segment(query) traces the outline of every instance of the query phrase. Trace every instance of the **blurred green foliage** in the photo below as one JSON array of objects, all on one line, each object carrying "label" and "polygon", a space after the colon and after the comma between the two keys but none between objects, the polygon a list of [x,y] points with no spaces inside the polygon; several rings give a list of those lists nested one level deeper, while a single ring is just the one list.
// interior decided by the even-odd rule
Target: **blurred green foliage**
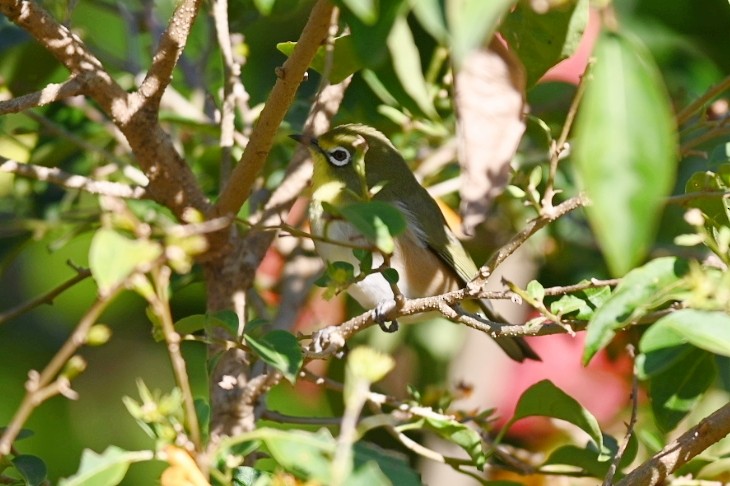
[{"label": "blurred green foliage", "polygon": [[[353,38],[346,48],[358,58],[344,71],[357,69],[335,121],[365,123],[385,131],[416,169],[423,156],[447,141],[456,124],[447,73],[449,69],[442,47],[448,26],[443,20],[443,2],[427,2],[405,15],[414,2],[380,2],[383,11],[356,10],[362,2],[341,1]],[[21,441],[23,452],[44,458],[52,481],[76,472],[83,448],[103,451],[110,443],[131,451],[154,446],[122,404],[122,396],[138,397],[136,381],[141,378],[150,389],[169,390],[175,385],[164,344],[154,342],[144,300],[129,291],[117,298],[100,319],[113,330],[109,344],[83,350],[88,369],[72,383],[81,398],[73,402],[57,396],[37,409],[24,426],[36,433]],[[0,309],[5,310],[47,291],[75,274],[66,262],[87,268],[91,237],[100,225],[101,210],[96,197],[43,182],[0,174]],[[658,68],[676,112],[730,73],[727,31],[730,15],[727,3],[717,0],[616,0],[620,23],[644,43]],[[84,175],[98,174],[120,182],[139,182],[140,175],[133,160],[94,106],[60,102],[25,113],[0,116],[0,156]],[[200,111],[193,116],[164,104],[160,117],[209,198],[219,191],[219,129],[212,121],[222,88],[222,66],[211,18],[204,9],[197,21],[170,86]],[[48,6],[79,35],[121,85],[130,91],[148,66],[157,38],[176,3],[170,0],[157,3],[146,13],[141,2],[79,1],[69,13],[62,4]],[[96,296],[96,286],[89,279],[54,299],[53,306],[41,306],[0,326],[0,382],[5,394],[0,403],[0,423],[7,423],[21,400],[28,370],[44,367]],[[261,107],[276,79],[275,69],[286,59],[277,46],[299,36],[313,1],[279,0],[231,0],[229,7],[231,31],[244,36],[240,55],[246,59],[241,76],[253,112]],[[537,239],[545,250],[537,279],[546,287],[610,275],[583,213],[574,213],[558,221]],[[405,344],[412,366],[407,379],[420,391],[444,387],[447,364],[457,355],[463,335],[439,321],[406,328],[397,337],[365,332],[355,341],[390,350]],[[527,93],[531,119],[515,162],[519,171],[512,182],[527,189],[527,175],[538,165],[546,170],[548,141],[558,136],[575,91],[575,85],[550,79],[536,84]],[[0,16],[0,97],[20,96],[64,80],[67,72],[23,31]],[[470,244],[480,263],[535,213],[505,192]],[[282,178],[292,150],[282,135],[303,123],[319,83],[319,74],[311,71],[284,123],[257,190],[270,192]],[[295,415],[324,416],[344,410],[340,394],[318,394],[282,383],[268,395],[268,408]],[[696,147],[711,154],[685,153],[677,171],[673,194],[683,194],[694,173],[709,170],[717,173],[728,158],[726,133]],[[173,280],[171,304],[174,319],[205,313],[205,288],[196,269]],[[657,242],[647,250],[652,257],[663,253],[678,235],[692,231],[678,207],[668,207],[660,216]],[[205,348],[193,341],[182,345],[195,396],[207,396]],[[163,470],[163,462],[134,463],[122,484],[147,484]],[[129,204],[140,220],[157,224],[171,219],[168,212],[147,201]],[[565,199],[579,192],[571,159],[555,175]],[[696,351],[705,370],[727,375],[727,361],[716,361],[705,351]],[[665,410],[659,403],[660,426],[670,429],[690,410]],[[703,133],[699,121],[688,121],[680,133],[682,144]],[[451,178],[458,168],[453,162],[425,179],[433,184]],[[445,435],[463,431],[451,423],[430,426]],[[708,229],[706,243],[719,234],[723,223]],[[320,440],[327,451],[333,438],[312,435],[307,440]],[[442,198],[455,208],[458,198],[451,192]],[[331,365],[331,376],[342,375],[341,363]],[[683,248],[687,256],[705,255],[702,250]],[[591,432],[600,451],[600,438],[588,418]],[[664,381],[653,384],[671,396]],[[363,478],[377,476],[363,468]],[[533,76],[540,76],[543,67],[535,67]],[[356,461],[369,456],[361,450]],[[717,188],[728,190],[726,180]]]}]

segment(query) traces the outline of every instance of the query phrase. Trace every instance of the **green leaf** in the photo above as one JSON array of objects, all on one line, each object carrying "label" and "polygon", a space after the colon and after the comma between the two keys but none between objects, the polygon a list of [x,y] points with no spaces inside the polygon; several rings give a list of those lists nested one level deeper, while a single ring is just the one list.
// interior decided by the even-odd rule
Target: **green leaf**
[{"label": "green leaf", "polygon": [[152,451],[126,451],[114,446],[109,446],[101,455],[87,449],[83,452],[78,472],[74,475],[60,480],[59,486],[113,486],[119,484],[124,477],[131,463],[150,460],[154,457]]},{"label": "green leaf", "polygon": [[420,0],[416,2],[412,2],[413,13],[423,28],[433,37],[442,44],[446,44],[448,40],[448,33],[441,1],[437,0]]},{"label": "green leaf", "polygon": [[335,448],[335,440],[327,430],[323,429],[315,433],[299,430],[279,430],[267,428],[256,431],[256,438],[262,441],[275,461],[284,469],[301,478],[318,481],[323,484],[328,484],[332,458]]},{"label": "green leaf", "polygon": [[722,195],[729,189],[720,176],[711,172],[698,172],[691,175],[686,184],[685,189],[686,193],[700,192],[705,193],[717,192],[717,197],[700,197],[689,199],[688,206],[700,209],[705,216],[707,225],[717,227],[728,226],[730,223],[729,214],[730,202]]},{"label": "green leaf", "polygon": [[111,229],[102,228],[96,232],[92,240],[89,252],[89,264],[91,272],[99,288],[100,294],[105,294],[132,274],[136,269],[150,264],[162,255],[162,246],[156,242],[145,240],[132,240]]},{"label": "green leaf", "polygon": [[445,8],[451,43],[452,57],[457,68],[459,68],[466,57],[472,50],[487,44],[494,34],[501,18],[516,2],[516,0],[446,0]]},{"label": "green leaf", "polygon": [[572,55],[576,51],[587,25],[589,13],[589,0],[569,0],[553,6],[546,12],[537,12],[529,0],[520,0],[515,8],[506,16],[501,28],[502,33],[525,67],[527,75],[527,87],[532,86],[553,66]]},{"label": "green leaf", "polygon": [[[265,473],[253,467],[245,466],[235,467],[233,473],[232,482],[233,486],[256,486],[260,478],[265,477],[269,477]],[[269,484],[268,482],[263,484]]]},{"label": "green leaf", "polygon": [[689,413],[716,378],[717,370],[713,355],[695,348],[686,353],[671,366],[661,373],[654,375],[649,381],[649,395],[656,424],[664,432],[668,432],[674,429],[683,418]]},{"label": "green leaf", "polygon": [[588,434],[595,443],[599,451],[603,450],[603,437],[597,421],[594,416],[572,397],[568,395],[548,380],[543,380],[529,387],[521,396],[516,407],[515,414],[505,426],[505,430],[515,422],[520,419],[531,416],[545,416],[564,420],[577,426]]},{"label": "green leaf", "polygon": [[[338,84],[352,74],[361,70],[365,66],[355,54],[351,35],[346,35],[334,39],[331,64],[328,66],[327,59],[328,54],[325,46],[319,47],[314,57],[311,62],[310,67],[322,75],[329,68],[328,79],[331,84]],[[297,42],[283,42],[277,44],[277,49],[286,55],[291,56]]]},{"label": "green leaf", "polygon": [[276,0],[253,0],[254,4],[257,9],[262,15],[266,16],[270,14]]},{"label": "green leaf", "polygon": [[[354,453],[355,477],[352,481],[356,480],[360,470],[364,465],[369,464],[376,463],[380,471],[389,479],[392,484],[400,486],[420,486],[422,483],[419,475],[409,464],[408,457],[398,452],[381,448],[372,443],[360,441],[355,443],[353,449]],[[388,483],[372,482],[369,485],[382,484]]]},{"label": "green leaf", "polygon": [[259,338],[246,333],[246,342],[263,361],[282,372],[287,380],[292,383],[296,382],[296,377],[303,362],[303,355],[299,344],[295,336],[289,332],[282,330],[274,330]]},{"label": "green leaf", "polygon": [[175,330],[179,333],[184,335],[187,334],[192,334],[205,329],[208,322],[208,317],[204,314],[195,314],[193,315],[187,316],[180,319],[174,323]]},{"label": "green leaf", "polygon": [[396,269],[392,268],[388,268],[384,269],[380,272],[387,282],[391,284],[397,284],[399,280],[399,275]]},{"label": "green leaf", "polygon": [[211,330],[215,327],[219,327],[224,329],[228,332],[230,336],[235,337],[239,336],[240,332],[240,323],[237,314],[231,310],[224,310],[205,315],[206,321],[206,329]]},{"label": "green leaf", "polygon": [[397,236],[405,231],[407,227],[406,220],[397,208],[385,202],[379,201],[368,201],[350,204],[344,207],[340,211],[343,217],[354,226],[364,235],[366,239],[382,252],[389,254],[393,253],[394,245],[393,237]]},{"label": "green leaf", "polygon": [[33,455],[22,454],[14,457],[11,461],[15,468],[25,481],[26,486],[39,486],[46,480],[47,474],[47,469],[46,465],[42,459]]},{"label": "green leaf", "polygon": [[667,340],[672,343],[689,343],[697,347],[713,353],[725,356],[730,356],[730,315],[723,312],[718,312],[689,309],[683,309],[664,316],[652,325],[642,338],[641,349],[656,349],[660,345],[656,343],[661,339]]},{"label": "green leaf", "polygon": [[588,219],[596,235],[610,270],[616,276],[623,275],[644,258],[650,249],[662,210],[663,202],[672,189],[676,171],[678,149],[676,129],[670,103],[657,68],[648,52],[636,41],[612,32],[603,32],[594,49],[596,63],[591,72],[576,123],[573,155],[577,172],[592,203],[587,209]]},{"label": "green leaf", "polygon": [[342,0],[338,2],[346,7],[342,11],[342,18],[350,28],[352,38],[354,54],[358,61],[368,68],[374,68],[382,65],[387,59],[387,40],[394,22],[407,6],[403,0],[391,0],[377,2],[380,8],[374,21],[366,17],[368,21],[364,21],[356,12],[349,8],[349,3],[357,3],[357,0],[346,1]]},{"label": "green leaf", "polygon": [[593,288],[587,288],[579,292],[562,296],[560,299],[551,303],[550,309],[554,314],[562,316],[570,314],[577,311],[574,317],[581,320],[587,320],[591,319],[594,313],[595,309],[603,305],[611,295],[611,288],[608,286]]},{"label": "green leaf", "polygon": [[649,311],[681,296],[684,289],[685,284],[682,278],[688,271],[689,267],[686,261],[672,257],[666,257],[653,260],[643,266],[631,271],[624,277],[611,296],[601,307],[596,310],[587,327],[586,340],[583,361],[586,365],[595,354],[609,343],[614,336],[616,331]]},{"label": "green leaf", "polygon": [[364,23],[370,25],[374,24],[378,18],[379,8],[379,0],[340,0],[354,15]]},{"label": "green leaf", "polygon": [[528,284],[526,288],[527,293],[534,301],[539,302],[543,302],[545,295],[545,290],[542,284],[535,280],[531,280]]},{"label": "green leaf", "polygon": [[383,473],[375,461],[370,461],[353,471],[351,475],[347,479],[348,486],[363,486],[380,485],[387,486],[393,484]]},{"label": "green leaf", "polygon": [[[553,450],[543,464],[542,468],[557,472],[561,470],[554,467],[545,468],[545,466],[565,465],[572,467],[566,471],[578,472],[600,478],[605,477],[612,462],[610,459],[618,452],[619,445],[613,437],[607,435],[603,437],[607,449],[611,452],[608,456],[591,447],[581,448],[574,445],[566,445]],[[635,457],[638,450],[638,442],[633,434],[619,464],[619,469],[629,466]],[[621,477],[617,474],[616,479]]]},{"label": "green leaf", "polygon": [[482,441],[478,432],[464,424],[453,419],[424,418],[423,421],[423,428],[435,432],[441,437],[461,447],[471,458],[474,466],[481,470],[486,462],[486,456],[482,445]]},{"label": "green leaf", "polygon": [[393,61],[393,67],[400,82],[406,92],[426,115],[433,119],[438,118],[430,97],[426,81],[424,77],[420,59],[420,53],[405,17],[398,17],[395,21],[387,40],[388,47]]}]

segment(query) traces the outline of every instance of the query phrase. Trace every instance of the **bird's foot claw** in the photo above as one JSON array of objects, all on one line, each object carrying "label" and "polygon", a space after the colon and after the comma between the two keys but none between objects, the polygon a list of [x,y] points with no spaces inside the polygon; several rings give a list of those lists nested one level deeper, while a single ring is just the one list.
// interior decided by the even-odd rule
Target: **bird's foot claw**
[{"label": "bird's foot claw", "polygon": [[378,303],[378,304],[373,311],[373,319],[379,326],[383,332],[390,333],[396,332],[399,328],[397,320],[393,319],[389,319],[389,316],[398,309],[398,305],[395,299],[385,299]]},{"label": "bird's foot claw", "polygon": [[319,355],[324,356],[334,354],[337,358],[341,357],[343,352],[342,349],[346,345],[345,340],[338,326],[328,326],[313,333],[311,348],[315,356]]}]

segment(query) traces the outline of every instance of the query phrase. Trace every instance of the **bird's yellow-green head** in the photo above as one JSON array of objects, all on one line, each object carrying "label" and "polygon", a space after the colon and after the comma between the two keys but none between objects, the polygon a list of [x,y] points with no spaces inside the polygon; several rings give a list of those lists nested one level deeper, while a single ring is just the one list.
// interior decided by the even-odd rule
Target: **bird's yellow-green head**
[{"label": "bird's yellow-green head", "polygon": [[369,191],[376,187],[380,188],[393,183],[402,175],[413,177],[402,158],[389,140],[376,129],[361,124],[350,124],[337,127],[316,138],[310,138],[300,135],[292,135],[291,137],[309,148],[313,156],[314,168],[312,185],[317,199],[335,203],[340,203],[365,199]]}]

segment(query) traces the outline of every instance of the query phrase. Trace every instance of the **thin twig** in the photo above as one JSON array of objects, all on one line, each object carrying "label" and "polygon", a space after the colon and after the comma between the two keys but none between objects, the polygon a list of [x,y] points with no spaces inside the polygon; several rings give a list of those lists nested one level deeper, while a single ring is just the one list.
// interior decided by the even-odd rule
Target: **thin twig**
[{"label": "thin twig", "polygon": [[26,393],[24,397],[10,422],[0,438],[0,459],[11,451],[12,444],[28,418],[31,414],[42,402],[42,398],[48,398],[49,396],[47,388],[56,380],[60,380],[54,387],[60,394],[65,386],[69,391],[68,378],[58,375],[64,366],[79,348],[85,343],[87,334],[105,308],[118,294],[123,288],[124,281],[103,295],[99,296],[82,318],[76,328],[41,373],[31,372],[26,387]]},{"label": "thin twig", "polygon": [[125,184],[108,181],[97,181],[84,176],[67,173],[57,168],[22,163],[0,157],[0,172],[7,172],[42,181],[46,181],[68,189],[79,189],[94,194],[131,199],[147,199],[149,195],[146,188],[140,187],[133,187]]},{"label": "thin twig", "polygon": [[637,421],[638,413],[638,375],[635,360],[635,351],[633,345],[629,344],[627,348],[628,353],[634,362],[633,367],[631,397],[631,413],[624,439],[619,449],[614,457],[604,480],[603,486],[611,486],[613,483],[613,479],[616,473],[629,444],[630,440],[633,435],[635,425]]},{"label": "thin twig", "polygon": [[230,176],[235,127],[235,109],[238,103],[239,95],[244,91],[240,79],[241,67],[233,56],[232,44],[228,22],[228,0],[212,0],[212,11],[218,43],[223,61],[224,78],[223,89],[223,99],[221,105],[220,126],[221,130],[220,137],[221,156],[220,169],[220,188]]},{"label": "thin twig", "polygon": [[176,382],[182,393],[184,410],[188,431],[195,451],[202,452],[202,445],[198,420],[186,367],[186,363],[181,353],[180,347],[181,337],[175,330],[169,303],[169,288],[171,269],[166,266],[162,266],[152,271],[155,287],[155,292],[151,297],[150,303],[161,323],[161,327],[164,335]]},{"label": "thin twig", "polygon": [[62,99],[79,95],[83,93],[83,82],[76,76],[74,76],[64,82],[59,84],[49,84],[39,91],[31,93],[15,98],[0,101],[0,115],[12,113],[16,113],[27,110],[31,108],[43,106]]},{"label": "thin twig", "polygon": [[478,275],[467,285],[467,289],[470,293],[477,294],[497,267],[520,247],[533,235],[548,224],[568,213],[580,207],[585,206],[588,202],[587,196],[583,194],[579,194],[553,207],[528,223],[523,229],[497,251],[492,256],[480,269]]},{"label": "thin twig", "polygon": [[676,117],[678,125],[682,125],[688,121],[692,116],[708,102],[724,91],[730,89],[730,76],[728,76],[711,88],[704,94],[695,100],[679,112]]},{"label": "thin twig", "polygon": [[42,304],[52,304],[54,299],[66,290],[89,277],[92,273],[87,269],[79,269],[76,275],[70,278],[56,287],[44,294],[19,305],[0,314],[0,325]]},{"label": "thin twig", "polygon": [[557,192],[554,188],[554,185],[557,172],[557,168],[563,152],[566,148],[566,143],[581,101],[585,92],[590,71],[593,61],[589,60],[585,67],[568,112],[559,137],[553,148],[551,155],[549,173],[547,180],[543,198],[541,212],[551,212],[553,205],[553,199]]}]

